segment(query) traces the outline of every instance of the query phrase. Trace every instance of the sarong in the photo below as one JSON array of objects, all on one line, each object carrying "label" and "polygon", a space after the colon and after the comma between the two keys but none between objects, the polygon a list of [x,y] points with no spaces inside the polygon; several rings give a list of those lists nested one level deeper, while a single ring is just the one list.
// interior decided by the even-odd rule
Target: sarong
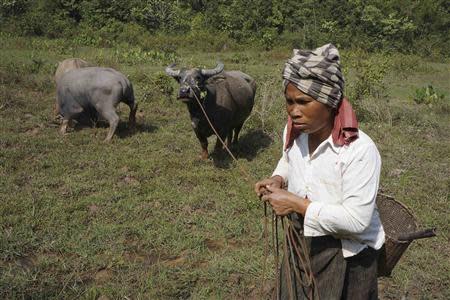
[{"label": "sarong", "polygon": [[[368,247],[363,250],[353,257],[345,258],[343,257],[341,241],[331,236],[322,236],[320,237],[306,237],[305,239],[310,255],[311,266],[314,276],[316,288],[313,289],[311,285],[307,285],[307,277],[303,267],[295,252],[288,254],[290,276],[288,275],[286,267],[286,256],[282,257],[282,262],[280,270],[278,298],[276,288],[272,299],[321,299],[330,300],[347,299],[378,300],[377,271],[378,252],[372,248]],[[288,287],[289,279],[290,279],[291,288]],[[301,228],[296,229],[301,234]],[[296,268],[297,272],[293,269]]]}]

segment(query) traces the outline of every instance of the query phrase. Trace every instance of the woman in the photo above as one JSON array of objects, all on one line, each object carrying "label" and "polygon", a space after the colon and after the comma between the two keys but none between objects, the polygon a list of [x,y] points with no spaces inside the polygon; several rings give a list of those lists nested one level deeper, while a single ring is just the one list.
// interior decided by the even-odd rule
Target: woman
[{"label": "woman", "polygon": [[284,131],[283,154],[271,178],[263,180],[255,184],[255,192],[272,206],[275,213],[280,216],[288,216],[296,224],[297,231],[306,237],[316,287],[314,291],[300,282],[294,273],[294,268],[303,269],[300,265],[289,260],[292,274],[287,276],[285,272],[280,272],[280,298],[308,299],[313,294],[321,299],[377,299],[377,251],[384,243],[384,232],[375,203],[379,182],[381,159],[375,144],[365,133],[358,129],[355,115],[348,101],[343,95],[344,81],[340,68],[339,51],[331,44],[327,44],[312,51],[294,50],[294,56],[286,63],[283,74],[288,122]]}]

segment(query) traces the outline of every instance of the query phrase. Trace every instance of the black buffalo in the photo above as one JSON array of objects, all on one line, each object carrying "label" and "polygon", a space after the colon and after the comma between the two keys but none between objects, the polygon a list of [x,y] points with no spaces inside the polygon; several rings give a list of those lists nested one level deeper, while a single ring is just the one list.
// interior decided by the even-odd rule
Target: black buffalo
[{"label": "black buffalo", "polygon": [[[252,111],[256,89],[256,84],[253,78],[243,72],[237,71],[223,71],[224,66],[221,62],[213,69],[201,69],[199,68],[174,70],[174,63],[166,68],[166,74],[173,77],[179,82],[180,86],[178,94],[178,99],[186,103],[190,116],[192,126],[197,137],[200,142],[202,150],[201,157],[205,160],[208,156],[208,144],[207,137],[214,134],[198,102],[200,102],[213,125],[222,139],[226,140],[227,146],[237,142],[239,133],[245,121]],[[216,149],[223,147],[218,138],[216,145]]]}]

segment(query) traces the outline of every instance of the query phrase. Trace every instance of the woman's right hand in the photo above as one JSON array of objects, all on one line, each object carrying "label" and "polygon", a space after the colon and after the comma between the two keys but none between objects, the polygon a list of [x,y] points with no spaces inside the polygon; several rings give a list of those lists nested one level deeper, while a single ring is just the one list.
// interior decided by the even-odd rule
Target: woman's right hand
[{"label": "woman's right hand", "polygon": [[284,184],[284,179],[280,176],[277,175],[270,178],[264,179],[260,181],[255,184],[255,193],[259,196],[257,197],[262,197],[269,190],[265,187],[270,186],[278,188],[282,188]]}]

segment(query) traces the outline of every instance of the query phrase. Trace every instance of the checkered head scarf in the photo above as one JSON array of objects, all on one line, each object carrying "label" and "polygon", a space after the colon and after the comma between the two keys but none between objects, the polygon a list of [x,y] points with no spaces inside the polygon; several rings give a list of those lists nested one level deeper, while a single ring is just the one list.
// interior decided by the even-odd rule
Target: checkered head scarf
[{"label": "checkered head scarf", "polygon": [[327,44],[314,50],[307,50],[293,49],[294,56],[287,61],[282,75],[284,80],[284,86],[291,82],[301,91],[322,103],[332,107],[337,108],[342,98],[344,90],[344,79],[340,67],[340,59],[338,50],[333,44]]},{"label": "checkered head scarf", "polygon": [[[285,89],[289,82],[295,85],[299,90],[324,104],[336,109],[332,133],[333,142],[337,145],[348,145],[358,138],[358,124],[355,112],[347,98],[343,96],[344,90],[344,79],[340,67],[339,53],[336,47],[330,43],[313,50],[304,50],[294,49],[294,56],[287,61],[282,75],[284,80],[283,82]],[[301,131],[292,121],[288,116],[285,150],[288,150],[293,144],[295,139],[300,135]]]}]

